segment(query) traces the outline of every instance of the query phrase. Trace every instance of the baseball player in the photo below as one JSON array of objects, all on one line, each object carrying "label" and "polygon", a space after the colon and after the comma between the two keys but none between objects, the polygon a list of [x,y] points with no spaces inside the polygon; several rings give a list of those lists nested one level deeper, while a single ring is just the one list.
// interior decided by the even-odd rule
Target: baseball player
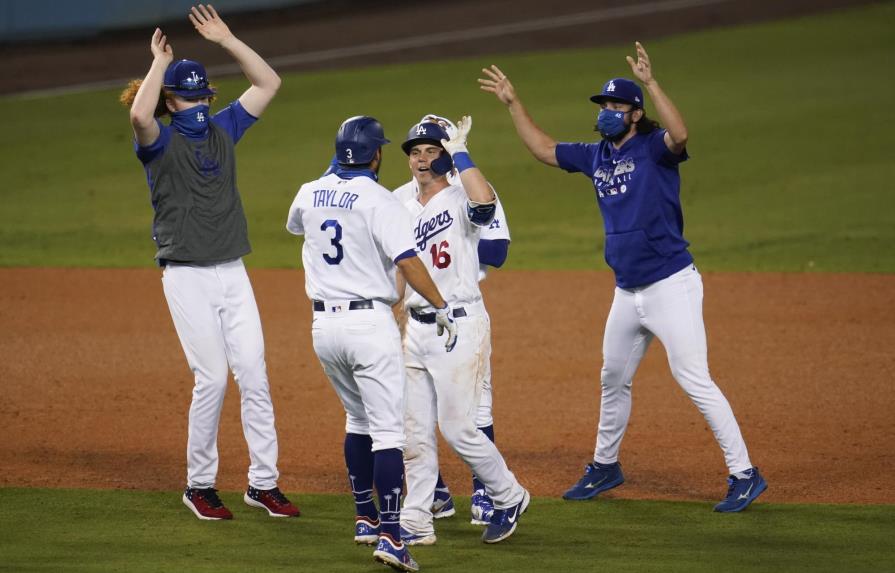
[{"label": "baseball player", "polygon": [[707,360],[707,344],[702,312],[703,284],[682,233],[683,221],[680,198],[679,164],[689,158],[685,147],[689,137],[683,118],[653,76],[648,55],[639,41],[636,46],[637,59],[626,57],[633,73],[648,90],[665,129],[645,115],[643,93],[636,82],[622,78],[610,79],[591,100],[601,106],[596,127],[603,139],[598,143],[558,143],[534,124],[504,73],[495,66],[483,70],[480,86],[506,104],[520,138],[537,160],[573,173],[580,172],[592,180],[605,225],[605,260],[615,273],[616,290],[604,333],[601,408],[593,463],[587,463],[583,477],[562,496],[569,500],[585,500],[624,483],[617,455],[630,415],[632,378],[651,341],[657,336],[665,347],[673,376],[706,419],[723,452],[729,472],[727,496],[714,509],[720,512],[741,512],[768,487],[764,479],[752,462],[730,405],[710,376]]},{"label": "baseball player", "polygon": [[[398,570],[415,571],[420,570],[400,536],[401,495],[404,480],[402,454],[405,443],[403,414],[405,379],[399,331],[391,307],[398,299],[396,268],[432,309],[439,337],[446,331],[447,339],[432,351],[446,356],[457,343],[457,330],[450,309],[416,254],[409,213],[389,191],[377,183],[382,157],[381,146],[388,142],[378,121],[368,116],[355,116],[342,123],[334,143],[338,167],[319,179],[302,185],[291,206],[286,227],[291,233],[305,236],[302,253],[307,295],[312,301],[314,315],[312,329],[314,349],[346,412],[345,458],[356,506],[355,543],[376,545],[374,558]],[[378,493],[378,509],[371,498],[374,482]]]},{"label": "baseball player", "polygon": [[[402,538],[408,544],[431,545],[436,541],[431,510],[437,475],[436,420],[444,438],[471,469],[493,501],[495,509],[482,537],[485,543],[497,543],[512,535],[530,500],[529,494],[518,482],[495,445],[475,424],[485,368],[490,356],[490,325],[478,285],[479,263],[477,252],[481,229],[493,221],[497,196],[468,155],[466,140],[472,120],[465,116],[455,129],[447,131],[436,122],[421,122],[411,128],[402,148],[409,157],[410,169],[419,186],[419,194],[404,204],[413,216],[416,246],[439,289],[446,293],[455,318],[463,329],[463,336],[451,356],[438,353],[433,308],[420,294],[408,290],[404,305],[409,315],[404,334],[404,352],[407,374],[407,402],[405,417],[408,444],[405,453],[407,494],[402,515]],[[449,185],[446,175],[454,166],[463,185]]]},{"label": "baseball player", "polygon": [[[503,265],[507,257],[510,239],[508,224],[501,202],[498,197],[495,205],[496,209],[494,219],[486,226],[481,228],[478,246],[479,268],[479,281],[485,280],[489,266],[497,268]],[[492,411],[491,367],[489,359],[485,364],[483,374],[481,398],[477,408],[476,425],[493,443],[494,433]],[[473,486],[471,500],[471,523],[475,525],[487,525],[493,512],[493,502],[485,492],[484,486],[474,474],[472,478]],[[438,519],[453,516],[456,511],[448,488],[439,471],[437,478],[432,508],[433,518]],[[409,181],[393,191],[402,203],[417,199],[419,194],[419,186],[414,176]],[[427,114],[420,119],[420,123],[431,122],[437,123],[444,129],[456,129],[455,125],[447,118],[433,114]],[[463,185],[453,168],[446,175],[449,185]]]},{"label": "baseball player", "polygon": [[[258,54],[234,36],[212,7],[201,5],[191,8],[190,20],[203,37],[223,47],[237,62],[252,85],[236,101],[212,116],[208,107],[215,94],[200,63],[188,60],[173,61],[173,49],[160,29],[156,29],[151,39],[152,64],[144,80],[132,82],[120,99],[129,106],[136,153],[145,168],[155,214],[153,228],[165,296],[177,332],[195,381],[189,416],[187,486],[181,500],[201,520],[232,519],[232,513],[222,504],[214,488],[218,466],[217,431],[228,378],[228,364],[240,389],[243,428],[250,455],[247,490],[243,500],[249,505],[265,509],[272,517],[299,516],[299,511],[277,488],[278,445],[265,362],[261,323],[251,285],[241,258],[250,252],[246,221],[236,182],[234,148],[247,129],[255,123],[279,89],[280,77]],[[157,117],[171,115],[170,125],[163,124]]]}]

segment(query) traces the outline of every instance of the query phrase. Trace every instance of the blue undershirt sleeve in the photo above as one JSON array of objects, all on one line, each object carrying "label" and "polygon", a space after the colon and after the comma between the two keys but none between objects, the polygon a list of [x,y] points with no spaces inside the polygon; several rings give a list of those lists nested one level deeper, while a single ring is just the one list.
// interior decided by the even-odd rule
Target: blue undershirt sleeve
[{"label": "blue undershirt sleeve", "polygon": [[239,100],[235,100],[231,104],[212,116],[212,121],[219,127],[227,132],[233,140],[234,144],[238,143],[246,130],[257,122],[258,118],[252,115],[245,110]]},{"label": "blue undershirt sleeve", "polygon": [[655,131],[650,134],[649,148],[652,159],[657,163],[673,167],[687,160],[689,156],[685,148],[680,154],[676,154],[669,150],[664,140],[664,136],[667,130],[661,129]]},{"label": "blue undershirt sleeve", "polygon": [[484,239],[480,239],[478,246],[478,254],[480,263],[497,268],[501,267],[506,260],[508,253],[509,241],[505,239],[488,240]]},{"label": "blue undershirt sleeve", "polygon": [[414,249],[410,249],[400,254],[394,259],[394,263],[396,264],[400,261],[404,259],[414,256],[418,253]]},{"label": "blue undershirt sleeve", "polygon": [[159,135],[155,142],[147,146],[141,146],[134,140],[134,146],[135,152],[138,158],[144,165],[149,163],[161,154],[170,141],[170,127],[163,124],[156,118],[157,123],[160,131]]},{"label": "blue undershirt sleeve", "polygon": [[594,145],[582,143],[557,143],[555,150],[555,154],[559,167],[570,173],[578,173],[576,172],[590,173],[591,169],[591,155],[590,148]]}]

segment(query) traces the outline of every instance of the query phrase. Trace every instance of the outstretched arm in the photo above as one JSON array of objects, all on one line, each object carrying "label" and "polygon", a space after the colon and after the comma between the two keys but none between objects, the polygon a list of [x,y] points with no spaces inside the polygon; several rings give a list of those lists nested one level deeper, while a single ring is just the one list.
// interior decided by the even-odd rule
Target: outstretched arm
[{"label": "outstretched arm", "polygon": [[281,80],[277,73],[253,50],[235,36],[210,4],[206,6],[201,4],[191,8],[190,19],[197,31],[205,38],[221,46],[234,58],[246,77],[253,85],[239,97],[240,103],[247,112],[256,117],[260,117],[280,87]]},{"label": "outstretched arm", "polygon": [[160,29],[156,28],[152,37],[150,48],[153,55],[153,60],[150,69],[140,85],[130,109],[130,118],[137,142],[142,147],[148,146],[155,142],[160,132],[154,113],[159,101],[165,71],[173,59],[173,49]]},{"label": "outstretched arm", "polygon": [[640,42],[635,42],[637,57],[636,61],[630,56],[625,57],[634,75],[641,81],[646,88],[656,108],[660,121],[666,128],[664,139],[667,149],[676,154],[680,154],[684,149],[688,140],[687,128],[681,115],[676,107],[660,87],[658,83],[652,75],[651,64],[648,55]]},{"label": "outstretched arm", "polygon": [[546,164],[557,167],[559,166],[555,155],[556,141],[540,129],[534,122],[521,102],[508,78],[496,65],[492,65],[490,69],[483,67],[482,72],[488,77],[478,79],[481,90],[495,94],[498,99],[507,106],[517,132],[523,142],[536,159]]}]

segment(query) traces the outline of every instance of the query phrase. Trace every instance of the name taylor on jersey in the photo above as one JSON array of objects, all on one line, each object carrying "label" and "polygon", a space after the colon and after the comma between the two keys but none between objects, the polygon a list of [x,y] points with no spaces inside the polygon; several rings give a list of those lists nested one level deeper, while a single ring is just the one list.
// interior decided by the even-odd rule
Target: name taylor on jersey
[{"label": "name taylor on jersey", "polygon": [[313,199],[312,203],[313,207],[333,207],[347,209],[351,210],[358,196],[358,194],[343,190],[337,199],[338,190],[333,190],[322,189],[313,191]]}]

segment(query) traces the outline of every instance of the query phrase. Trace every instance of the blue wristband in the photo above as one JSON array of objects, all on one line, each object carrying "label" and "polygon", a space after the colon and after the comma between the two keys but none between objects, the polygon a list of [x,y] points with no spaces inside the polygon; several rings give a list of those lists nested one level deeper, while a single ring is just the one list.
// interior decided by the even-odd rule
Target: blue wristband
[{"label": "blue wristband", "polygon": [[467,152],[459,152],[452,155],[453,162],[458,171],[458,173],[462,173],[464,170],[475,167],[475,165]]}]

